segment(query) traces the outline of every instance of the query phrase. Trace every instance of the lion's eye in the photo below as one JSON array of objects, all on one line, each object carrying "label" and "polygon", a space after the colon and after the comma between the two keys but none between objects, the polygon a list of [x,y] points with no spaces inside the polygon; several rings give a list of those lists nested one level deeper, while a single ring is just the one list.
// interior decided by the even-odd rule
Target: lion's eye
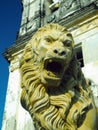
[{"label": "lion's eye", "polygon": [[72,41],[70,40],[66,40],[64,41],[63,42],[64,46],[70,47],[72,45]]},{"label": "lion's eye", "polygon": [[49,38],[44,39],[48,42],[51,42],[51,39]]},{"label": "lion's eye", "polygon": [[48,36],[47,36],[43,39],[47,42],[50,43],[52,40],[52,38]]},{"label": "lion's eye", "polygon": [[67,33],[66,35],[71,38],[72,38],[72,34],[71,33]]}]

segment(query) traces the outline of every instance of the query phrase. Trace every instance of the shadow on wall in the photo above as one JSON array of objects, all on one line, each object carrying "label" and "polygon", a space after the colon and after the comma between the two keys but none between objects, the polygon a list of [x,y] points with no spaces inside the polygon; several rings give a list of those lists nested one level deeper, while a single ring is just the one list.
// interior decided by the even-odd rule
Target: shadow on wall
[{"label": "shadow on wall", "polygon": [[91,87],[92,93],[93,93],[96,106],[98,107],[98,84],[97,84],[93,81],[90,79],[89,80],[89,84]]}]

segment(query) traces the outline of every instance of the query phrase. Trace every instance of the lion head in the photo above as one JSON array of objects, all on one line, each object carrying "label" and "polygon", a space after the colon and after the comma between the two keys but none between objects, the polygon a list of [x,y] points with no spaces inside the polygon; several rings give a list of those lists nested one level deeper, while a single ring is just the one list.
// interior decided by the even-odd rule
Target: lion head
[{"label": "lion head", "polygon": [[[21,60],[21,78],[22,76],[21,84],[22,90],[21,99],[21,103],[24,108],[29,112],[34,122],[34,125],[37,130],[75,130],[79,129],[77,128],[83,128],[78,130],[81,130],[86,129],[86,127],[82,127],[83,125],[81,124],[86,124],[86,117],[89,112],[89,111],[93,110],[93,116],[95,113],[94,105],[91,92],[81,71],[80,66],[76,59],[74,49],[74,42],[73,38],[71,34],[66,28],[61,26],[57,24],[50,24],[41,28],[37,31],[29,42],[25,47],[23,56]],[[96,125],[92,125],[88,127],[93,127]]]}]

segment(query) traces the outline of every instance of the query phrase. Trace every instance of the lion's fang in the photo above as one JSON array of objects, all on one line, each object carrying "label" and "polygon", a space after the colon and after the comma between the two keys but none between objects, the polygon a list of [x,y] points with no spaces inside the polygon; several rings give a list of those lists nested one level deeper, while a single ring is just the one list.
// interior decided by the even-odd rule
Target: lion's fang
[{"label": "lion's fang", "polygon": [[53,61],[50,59],[49,62],[50,63]]}]

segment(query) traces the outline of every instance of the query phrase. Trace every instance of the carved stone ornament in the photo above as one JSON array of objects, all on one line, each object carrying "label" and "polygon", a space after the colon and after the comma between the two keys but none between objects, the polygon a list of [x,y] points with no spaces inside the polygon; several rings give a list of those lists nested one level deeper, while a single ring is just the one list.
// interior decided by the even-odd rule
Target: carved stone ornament
[{"label": "carved stone ornament", "polygon": [[64,27],[57,24],[49,24],[39,29],[32,38],[26,46],[24,52],[23,56],[21,60],[21,79],[22,77],[21,84],[22,89],[21,98],[21,103],[24,108],[29,112],[33,120],[36,130],[97,130],[97,125],[96,127],[97,121],[97,114],[96,109],[92,95],[92,93],[88,84],[81,71],[80,65],[79,64],[75,57],[74,46],[74,41],[72,36],[70,32]]}]

